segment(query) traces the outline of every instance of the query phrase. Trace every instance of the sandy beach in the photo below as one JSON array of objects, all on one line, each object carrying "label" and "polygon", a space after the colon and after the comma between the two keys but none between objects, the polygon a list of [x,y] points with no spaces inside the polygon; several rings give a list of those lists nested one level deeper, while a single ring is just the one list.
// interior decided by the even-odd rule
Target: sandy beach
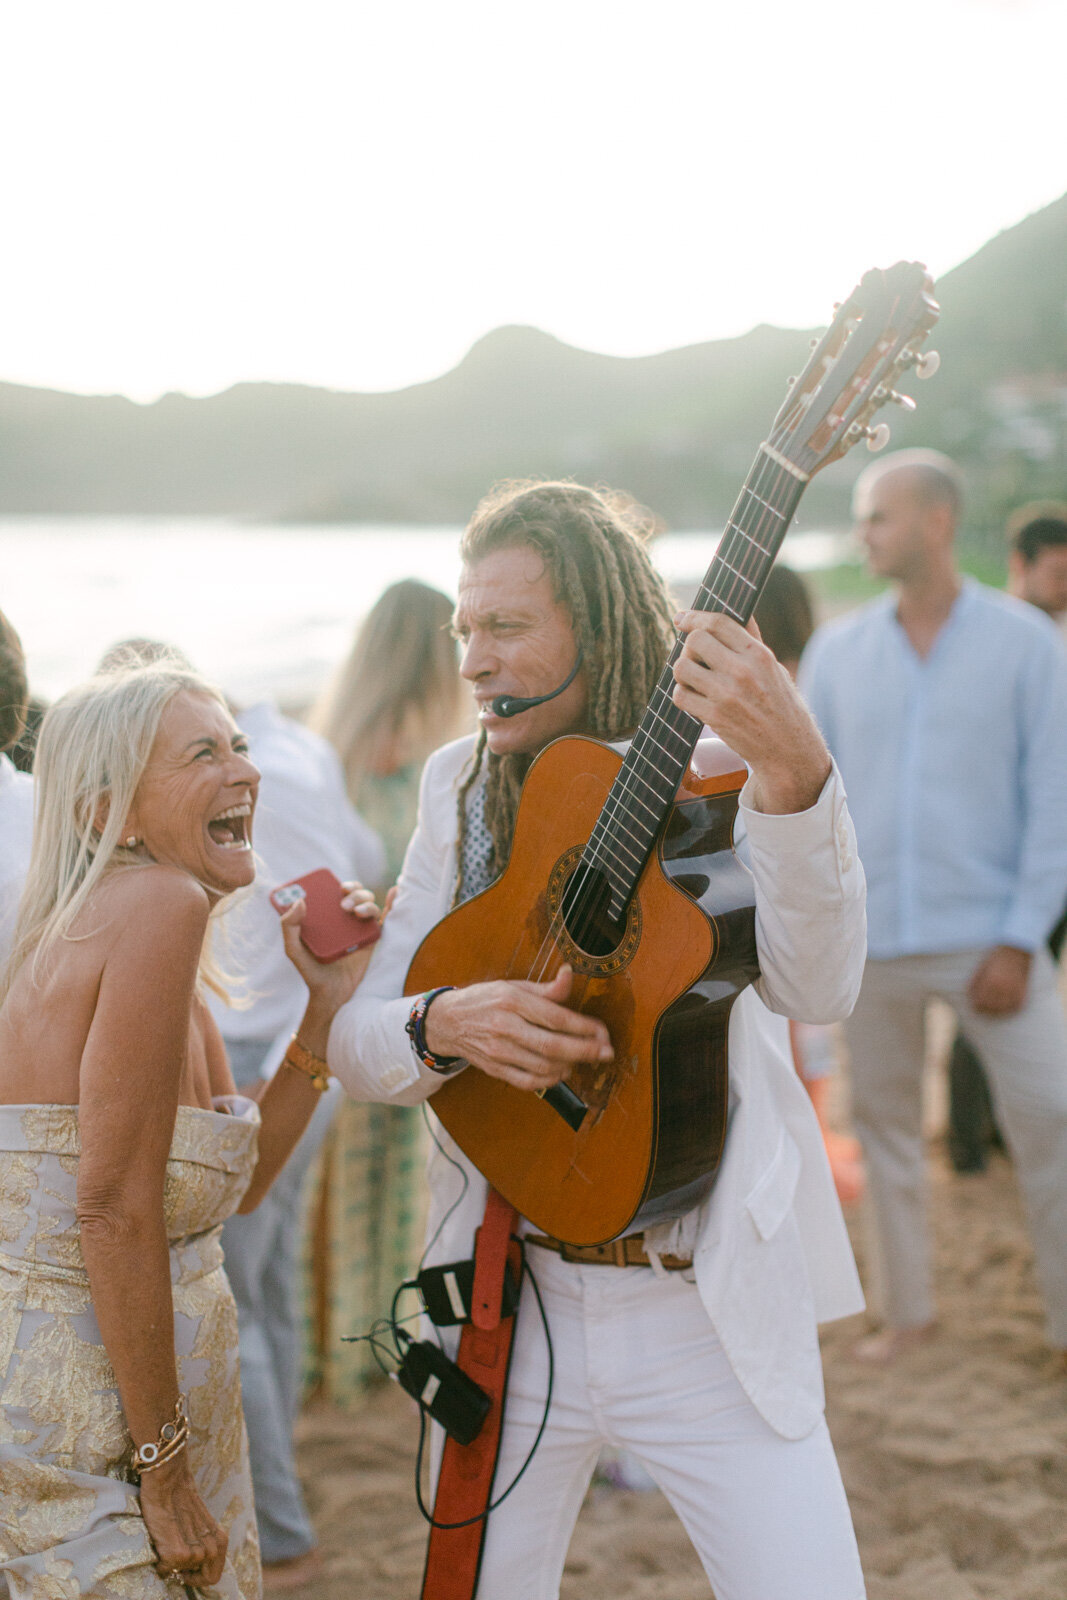
[{"label": "sandy beach", "polygon": [[[1011,1165],[999,1155],[981,1176],[956,1177],[937,1142],[931,1148],[932,1211],[936,1240],[940,1324],[935,1339],[888,1370],[871,1370],[852,1361],[848,1349],[867,1324],[862,1317],[831,1326],[823,1336],[830,1420],[851,1504],[871,1600],[1064,1600],[1067,1595],[1067,1376],[1057,1373],[1042,1338],[1042,1318]],[[300,1464],[327,1565],[327,1577],[305,1592],[319,1600],[417,1600],[426,1535],[411,1492],[417,1425],[408,1397],[384,1382],[354,1414],[310,1406],[299,1425]],[[708,1600],[710,1588],[672,1510],[658,1493],[626,1493],[595,1484],[586,1499],[572,1544],[562,1591],[565,1600]],[[863,1231],[853,1216],[853,1237],[862,1267]]]}]

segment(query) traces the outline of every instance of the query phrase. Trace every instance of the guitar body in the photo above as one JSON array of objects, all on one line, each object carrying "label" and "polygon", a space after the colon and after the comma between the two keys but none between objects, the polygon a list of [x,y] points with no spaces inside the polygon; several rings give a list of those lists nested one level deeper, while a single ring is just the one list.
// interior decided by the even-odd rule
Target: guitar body
[{"label": "guitar body", "polygon": [[433,1097],[434,1110],[457,1143],[493,1186],[541,1231],[572,1244],[600,1243],[690,1209],[706,1196],[713,1182],[725,1139],[728,1090],[726,1039],[731,1006],[756,973],[752,882],[731,848],[738,794],[746,775],[737,758],[717,740],[703,738],[629,907],[622,939],[608,955],[591,955],[576,946],[560,917],[560,898],[623,763],[616,748],[572,736],[551,744],[532,766],[524,786],[508,867],[493,886],[450,913],[423,941],[410,965],[406,993],[506,978],[550,979],[565,961],[575,970],[571,1004],[605,1021],[616,1053],[613,1063],[576,1066],[566,1081],[587,1107],[576,1129],[548,1101],[470,1068],[445,1082]]}]

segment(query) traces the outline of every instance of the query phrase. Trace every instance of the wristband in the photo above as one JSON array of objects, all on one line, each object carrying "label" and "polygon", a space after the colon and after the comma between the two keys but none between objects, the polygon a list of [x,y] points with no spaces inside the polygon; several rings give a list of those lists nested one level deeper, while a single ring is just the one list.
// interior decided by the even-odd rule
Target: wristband
[{"label": "wristband", "polygon": [[305,1047],[294,1033],[281,1064],[301,1073],[309,1079],[316,1090],[322,1093],[329,1087],[330,1078],[327,1063]]},{"label": "wristband", "polygon": [[430,1070],[445,1076],[450,1075],[466,1063],[462,1057],[440,1057],[430,1050],[425,1035],[425,1020],[430,1004],[441,994],[452,990],[455,986],[445,985],[433,989],[417,998],[412,1008],[405,1026],[414,1051],[421,1063]]}]

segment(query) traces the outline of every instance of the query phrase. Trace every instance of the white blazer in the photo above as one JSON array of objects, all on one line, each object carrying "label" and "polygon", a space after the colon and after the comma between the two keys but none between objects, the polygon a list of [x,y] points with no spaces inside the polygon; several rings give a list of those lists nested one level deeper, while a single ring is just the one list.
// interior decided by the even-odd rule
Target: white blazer
[{"label": "white blazer", "polygon": [[[713,1191],[695,1218],[694,1276],[703,1302],[738,1379],[758,1411],[782,1436],[801,1438],[815,1426],[825,1403],[816,1324],[862,1310],[862,1292],[812,1104],[793,1067],[786,1019],[828,1023],[848,1016],[859,989],[866,951],[865,884],[840,776],[835,767],[815,805],[807,813],[765,816],[740,801],[756,892],[756,933],[761,975],[733,1006],[728,1037],[732,1108],[725,1151]],[[425,1101],[444,1080],[417,1061],[404,1028],[413,1001],[401,992],[418,943],[448,911],[456,873],[457,796],[474,743],[470,736],[442,748],[430,758],[422,778],[418,825],[405,858],[397,898],[362,985],[335,1017],[327,1051],[331,1070],[355,1099],[410,1105]],[[484,1210],[487,1185],[435,1120],[435,1133],[448,1157],[435,1148],[429,1163],[431,1262],[466,1258]]]}]

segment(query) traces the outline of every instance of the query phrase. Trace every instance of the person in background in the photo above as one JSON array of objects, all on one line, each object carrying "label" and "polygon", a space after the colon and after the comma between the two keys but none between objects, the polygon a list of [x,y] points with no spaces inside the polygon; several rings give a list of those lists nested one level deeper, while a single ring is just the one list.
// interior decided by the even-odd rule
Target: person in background
[{"label": "person in background", "polygon": [[[838,1194],[843,1203],[860,1199],[864,1184],[858,1141],[838,1133],[830,1126],[828,1098],[835,1065],[833,1030],[825,1025],[790,1022],[790,1038],[795,1065],[815,1108]],[[762,639],[795,683],[802,653],[814,630],[814,612],[808,585],[796,571],[780,563],[772,567],[754,614]]]},{"label": "person in background", "polygon": [[21,773],[32,773],[35,745],[41,722],[48,707],[46,701],[31,693],[27,701],[23,731],[18,740],[7,752],[13,764]]},{"label": "person in background", "polygon": [[[470,717],[458,672],[457,647],[451,632],[452,602],[446,595],[414,578],[387,587],[360,626],[347,658],[308,720],[333,746],[344,770],[349,798],[380,835],[386,850],[385,872],[380,885],[396,883],[416,818],[419,783],[425,759],[433,750],[462,732]],[[335,1402],[353,1403],[367,1378],[378,1373],[367,1342],[342,1342],[343,1336],[363,1331],[388,1311],[396,1285],[410,1274],[421,1252],[425,1203],[423,1199],[424,1128],[417,1108],[359,1104],[345,1099],[341,1104],[324,1147],[315,1268],[323,1273],[319,1296],[321,1377],[325,1393]]]},{"label": "person in background", "polygon": [[1009,557],[1008,592],[1043,611],[1057,622],[1062,622],[1067,613],[1067,502],[1040,502],[1026,505],[1013,514],[1008,523]]},{"label": "person in background", "polygon": [[[1011,516],[1007,529],[1009,548],[1008,593],[1045,612],[1058,625],[1067,614],[1067,502],[1038,502],[1023,506]],[[955,1172],[962,1174],[984,1171],[989,1147],[1004,1147],[1002,1134],[996,1124],[987,1077],[978,1055],[958,1031],[949,1058],[948,1149]],[[1063,914],[1048,936],[1048,947],[1054,959],[1059,961],[1067,928],[1067,912]]]},{"label": "person in background", "polygon": [[9,753],[17,746],[24,732],[28,694],[25,660],[19,636],[6,617],[0,612],[0,969],[6,961],[10,950],[18,903],[30,856],[33,821],[34,787],[32,778],[15,768]]},{"label": "person in background", "polygon": [[989,1070],[996,1109],[1018,1171],[1046,1307],[1048,1342],[1067,1365],[1067,1027],[1045,941],[1067,893],[1067,659],[1053,625],[1038,610],[960,576],[953,547],[962,501],[960,473],[944,455],[923,450],[899,452],[868,468],[857,481],[853,506],[872,572],[893,582],[891,592],[817,631],[803,657],[799,679],[845,780],[868,884],[869,955],[859,999],[844,1031],[852,1063],[853,1113],[865,1155],[872,1206],[875,1285],[886,1327],[857,1346],[858,1357],[883,1363],[930,1334],[934,1316],[926,1217],[921,1102],[926,1004],[934,996],[947,1001]]},{"label": "person in background", "polygon": [[341,760],[349,798],[384,842],[387,858],[387,881],[395,884],[415,824],[420,776],[427,755],[463,730],[469,718],[458,670],[457,646],[451,633],[452,599],[418,579],[405,579],[386,588],[359,627],[348,657],[309,716],[309,725],[331,744]]},{"label": "person in background", "polygon": [[[238,1094],[203,994],[223,983],[209,940],[217,915],[254,877],[252,830],[259,775],[221,695],[179,661],[159,659],[99,675],[61,698],[43,720],[37,758],[38,816],[13,949],[0,986],[0,1490],[0,1565],[15,1596],[153,1600],[196,1591],[227,1600],[258,1600],[260,1567],[238,1380],[236,1314],[221,1261],[220,1224],[234,1208],[253,1209],[280,1170],[322,1096],[326,1040],[334,1012],[360,981],[367,951],[333,964],[302,1017],[281,1069],[256,1103]],[[282,925],[286,948],[293,952],[304,908],[293,906]],[[359,915],[376,915],[370,894],[359,894]]]}]

